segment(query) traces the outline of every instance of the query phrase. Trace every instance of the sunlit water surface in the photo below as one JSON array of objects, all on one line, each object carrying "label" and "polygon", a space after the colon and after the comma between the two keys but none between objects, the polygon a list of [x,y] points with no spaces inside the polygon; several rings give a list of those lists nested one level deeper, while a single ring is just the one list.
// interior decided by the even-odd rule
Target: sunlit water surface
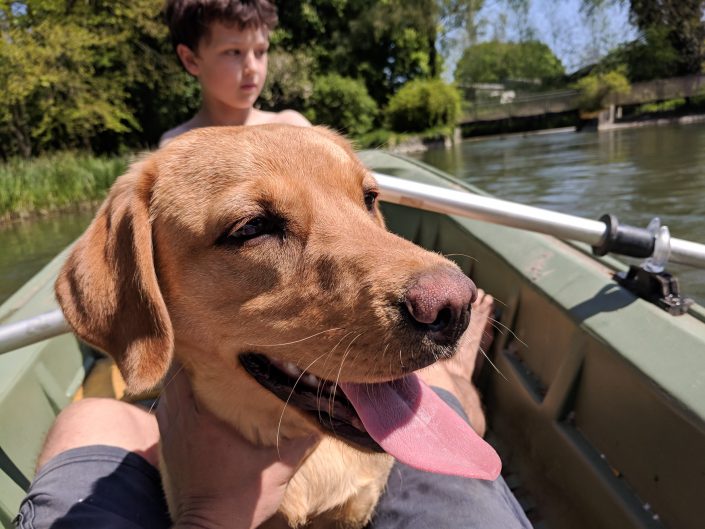
[{"label": "sunlit water surface", "polygon": [[[705,243],[705,123],[692,125],[647,127],[598,133],[581,133],[567,132],[464,142],[450,150],[433,150],[414,156],[419,159],[487,191],[499,198],[597,220],[604,213],[614,213],[622,223],[645,227],[653,217],[659,216],[674,237]],[[705,305],[705,270],[673,266],[668,269],[677,274],[681,282],[681,291]]]}]

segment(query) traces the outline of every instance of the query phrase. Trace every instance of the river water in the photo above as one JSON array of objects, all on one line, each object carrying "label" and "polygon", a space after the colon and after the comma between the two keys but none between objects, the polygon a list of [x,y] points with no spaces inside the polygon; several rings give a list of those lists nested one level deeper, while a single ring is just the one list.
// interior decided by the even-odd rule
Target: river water
[{"label": "river water", "polygon": [[[604,213],[614,213],[622,223],[643,227],[656,215],[668,226],[672,237],[705,243],[705,123],[679,126],[653,126],[596,133],[566,132],[462,142],[453,149],[428,151],[415,157],[491,193],[499,198],[597,220]],[[683,293],[705,305],[705,270],[672,265],[667,268],[679,278]]]},{"label": "river water", "polygon": [[[598,133],[559,133],[464,142],[452,149],[428,151],[416,157],[504,199],[595,219],[605,213],[616,214],[622,223],[645,227],[652,217],[659,216],[670,229],[671,236],[705,243],[705,123],[684,126],[649,127]],[[79,235],[91,219],[91,213],[80,212],[0,226],[0,303],[7,298],[57,253]],[[674,266],[669,269],[678,275],[684,293],[705,305],[705,271]]]}]

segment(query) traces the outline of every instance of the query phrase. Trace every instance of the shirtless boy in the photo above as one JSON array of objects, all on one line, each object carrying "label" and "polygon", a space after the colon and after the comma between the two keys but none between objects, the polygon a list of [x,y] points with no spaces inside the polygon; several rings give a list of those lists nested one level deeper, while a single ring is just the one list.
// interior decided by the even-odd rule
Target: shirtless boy
[{"label": "shirtless boy", "polygon": [[252,125],[268,123],[283,123],[301,126],[311,126],[310,122],[297,111],[265,112],[254,107],[266,81],[268,60],[269,34],[276,26],[277,20],[276,8],[267,0],[239,2],[184,0],[167,0],[166,17],[175,51],[185,70],[197,79],[201,87],[202,101],[200,110],[190,119],[162,135],[160,145],[191,129],[209,126]]}]

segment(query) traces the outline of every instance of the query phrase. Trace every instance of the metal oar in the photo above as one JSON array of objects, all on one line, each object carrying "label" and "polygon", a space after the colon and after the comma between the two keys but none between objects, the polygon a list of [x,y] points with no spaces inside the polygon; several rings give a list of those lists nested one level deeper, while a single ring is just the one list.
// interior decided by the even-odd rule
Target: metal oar
[{"label": "metal oar", "polygon": [[[384,201],[440,213],[455,215],[551,235],[561,238],[585,242],[595,247],[608,246],[607,241],[614,244],[605,250],[636,249],[639,257],[649,257],[656,244],[656,236],[647,230],[587,219],[466,192],[424,184],[377,173],[373,173],[380,187],[380,198]],[[58,309],[32,318],[0,327],[0,354],[71,331]],[[670,261],[705,268],[705,245],[670,237]]]},{"label": "metal oar", "polygon": [[28,345],[42,341],[72,331],[59,309],[17,322],[0,326],[0,354],[12,351]]},{"label": "metal oar", "polygon": [[[450,214],[551,235],[561,238],[584,242],[603,251],[600,256],[608,251],[638,257],[651,257],[657,242],[655,235],[646,229],[617,224],[615,219],[601,221],[588,219],[462,191],[410,181],[377,173],[373,173],[379,184],[381,200],[439,213]],[[705,245],[680,239],[670,238],[670,261],[697,267],[705,267]]]}]

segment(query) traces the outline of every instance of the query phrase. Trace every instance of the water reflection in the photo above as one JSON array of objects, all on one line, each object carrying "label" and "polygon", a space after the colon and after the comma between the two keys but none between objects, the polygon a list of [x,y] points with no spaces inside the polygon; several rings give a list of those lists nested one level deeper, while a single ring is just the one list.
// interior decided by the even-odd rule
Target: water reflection
[{"label": "water reflection", "polygon": [[[599,133],[562,133],[465,142],[448,151],[431,151],[415,156],[423,161],[470,182],[498,197],[526,204],[595,219],[608,212],[617,215],[621,222],[644,227],[655,216],[660,216],[663,224],[669,225],[672,236],[705,243],[705,123],[692,125],[648,127]],[[675,266],[685,292],[705,305],[705,271]]]},{"label": "water reflection", "polygon": [[80,235],[93,217],[94,211],[81,211],[42,217],[28,221],[19,221],[0,227],[0,304],[34,275],[57,254]]}]

